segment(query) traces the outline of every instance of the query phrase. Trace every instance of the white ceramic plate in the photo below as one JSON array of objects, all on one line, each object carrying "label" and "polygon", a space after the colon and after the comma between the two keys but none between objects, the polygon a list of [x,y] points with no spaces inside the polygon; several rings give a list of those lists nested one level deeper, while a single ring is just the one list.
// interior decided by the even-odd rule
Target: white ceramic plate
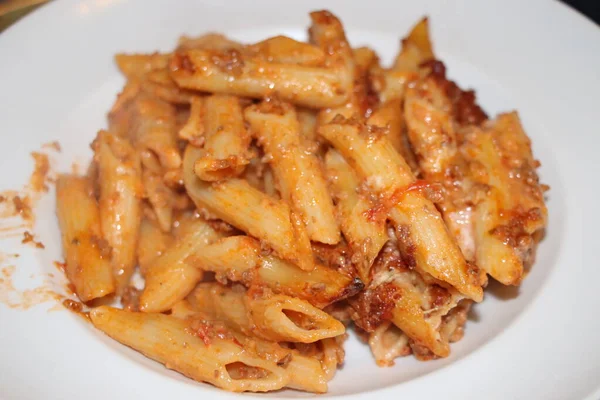
[{"label": "white ceramic plate", "polygon": [[[557,1],[399,1],[371,0],[354,4],[344,1],[221,1],[67,0],[51,2],[0,35],[0,138],[1,189],[21,188],[33,169],[29,152],[52,140],[59,140],[64,150],[59,154],[46,150],[54,161],[53,170],[69,170],[72,161],[87,162],[90,152],[88,145],[97,130],[105,125],[105,115],[123,82],[111,59],[117,51],[147,51],[172,49],[178,35],[221,31],[247,42],[282,33],[304,38],[308,10],[328,8],[342,17],[353,45],[372,44],[388,62],[397,50],[399,39],[424,13],[431,17],[435,49],[459,84],[475,88],[485,109],[491,114],[517,108],[533,143],[535,155],[542,161],[541,179],[553,187],[549,194],[550,223],[548,234],[540,247],[537,263],[521,288],[513,290],[492,286],[468,323],[464,340],[454,345],[449,359],[423,363],[408,357],[397,361],[395,368],[377,368],[366,347],[353,338],[347,345],[346,364],[331,383],[328,395],[346,398],[545,399],[598,399],[600,380],[600,298],[597,294],[600,269],[591,245],[598,245],[598,165],[600,98],[600,29]],[[0,284],[0,299],[13,305],[0,304],[0,397],[7,399],[97,399],[232,398],[236,396],[187,379],[110,340],[72,313],[57,310],[49,303],[24,310],[14,309],[25,300],[39,300],[41,291],[25,291],[40,286],[61,292],[65,284],[51,261],[61,259],[52,190],[38,202],[35,232],[47,248],[39,251],[20,244],[20,230],[0,231],[17,235],[0,240],[3,266],[14,265],[14,275]],[[306,396],[300,392],[284,391],[268,396],[293,397]],[[20,253],[18,260],[5,254]],[[10,281],[16,289],[7,290]]]}]

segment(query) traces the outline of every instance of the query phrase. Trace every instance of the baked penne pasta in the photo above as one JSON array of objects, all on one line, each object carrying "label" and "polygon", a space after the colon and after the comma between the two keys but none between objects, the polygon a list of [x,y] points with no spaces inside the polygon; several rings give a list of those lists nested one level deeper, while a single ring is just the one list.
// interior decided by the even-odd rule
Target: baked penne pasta
[{"label": "baked penne pasta", "polygon": [[322,308],[331,303],[352,296],[362,289],[365,285],[359,279],[318,264],[310,271],[301,270],[294,265],[271,254],[267,256],[261,252],[261,245],[257,240],[247,236],[234,236],[221,239],[207,246],[188,261],[206,271],[215,272],[217,281],[224,282],[228,280],[242,283],[247,286],[266,286],[275,292],[300,298],[308,301],[316,307]]},{"label": "baked penne pasta", "polygon": [[141,164],[137,153],[127,140],[120,138],[105,131],[100,131],[93,144],[95,162],[98,167],[99,203],[99,209],[100,223],[103,237],[111,248],[111,259],[117,294],[121,294],[128,284],[137,262],[136,254],[141,218],[141,200],[143,193],[141,173]]},{"label": "baked penne pasta", "polygon": [[329,244],[336,244],[340,239],[339,229],[335,220],[332,202],[328,192],[326,182],[320,167],[318,158],[306,151],[301,142],[300,128],[295,111],[290,104],[269,101],[247,108],[244,115],[260,145],[269,156],[269,162],[282,198],[288,203],[301,219],[311,240]]},{"label": "baked penne pasta", "polygon": [[361,183],[354,172],[341,155],[336,151],[330,148],[325,157],[325,161],[327,173],[331,186],[333,195],[336,200],[336,206],[338,217],[341,221],[341,228],[345,238],[353,251],[353,257],[359,276],[363,282],[368,283],[370,279],[369,271],[375,259],[388,239],[386,228],[386,217],[374,218],[370,211],[374,206],[373,202],[356,192]]},{"label": "baked penne pasta", "polygon": [[245,127],[241,106],[237,97],[225,95],[212,95],[204,99],[202,116],[204,123],[204,143],[201,156],[195,161],[194,170],[199,178],[206,181],[216,181],[237,176],[241,174],[251,158],[249,149],[251,138]]},{"label": "baked penne pasta", "polygon": [[[171,311],[172,316],[186,320],[200,320],[211,321],[216,325],[224,325],[232,336],[246,349],[255,353],[260,357],[266,360],[275,362],[289,373],[290,381],[286,386],[294,389],[319,393],[327,392],[327,383],[332,377],[337,366],[329,361],[327,370],[320,360],[315,357],[302,354],[297,350],[282,346],[275,342],[262,339],[252,335],[246,335],[234,329],[229,325],[219,320],[213,320],[186,300],[182,300],[174,305]],[[328,354],[332,353],[335,348],[329,344]],[[335,347],[342,351],[339,345]],[[336,339],[324,339],[327,341]]]},{"label": "baked penne pasta", "polygon": [[[519,285],[531,264],[549,218],[543,194],[547,187],[540,184],[530,142],[516,113],[501,114],[492,121],[478,105],[473,91],[463,89],[446,77],[445,65],[434,56],[427,17],[412,28],[392,66],[383,66],[372,47],[351,47],[340,19],[327,10],[313,11],[306,42],[279,35],[246,45],[214,32],[196,37],[182,36],[172,52],[115,55],[115,61],[127,81],[108,114],[108,131],[100,131],[92,146],[95,156],[84,177],[60,175],[57,184],[57,208],[66,262],[65,272],[81,301],[87,302],[93,324],[110,336],[190,378],[235,392],[294,389],[323,394],[345,357],[346,327],[354,326],[380,366],[392,366],[397,358],[411,354],[420,361],[449,356],[451,343],[462,338],[471,304],[482,301],[488,274],[504,284]],[[111,302],[114,291],[119,295],[123,311],[100,305]],[[137,263],[145,288],[132,273]]]},{"label": "baked penne pasta", "polygon": [[302,268],[310,270],[314,265],[309,244],[305,242],[301,243],[297,242],[289,208],[285,203],[273,199],[251,186],[245,180],[233,179],[212,184],[201,181],[195,174],[193,169],[196,161],[202,154],[201,150],[189,145],[185,149],[184,164],[184,179],[186,190],[199,209],[206,209],[211,213],[232,225],[263,241],[282,257],[295,263]]},{"label": "baked penne pasta", "polygon": [[93,325],[113,338],[176,371],[198,381],[210,383],[218,387],[237,392],[247,391],[262,392],[280,389],[287,385],[290,379],[288,373],[275,362],[265,360],[248,351],[236,341],[233,335],[212,330],[210,324],[195,323],[162,314],[129,312],[104,306],[100,306],[89,313]]},{"label": "baked penne pasta", "polygon": [[65,271],[68,279],[74,285],[77,296],[84,302],[103,297],[113,293],[115,288],[110,256],[111,249],[106,241],[102,237],[99,212],[91,183],[88,178],[69,175],[60,175],[57,180],[56,187],[57,215],[61,232],[63,252],[65,257],[66,265]]},{"label": "baked penne pasta", "polygon": [[353,317],[357,325],[368,332],[372,332],[386,321],[390,321],[412,340],[438,356],[445,357],[449,355],[449,342],[440,332],[443,317],[453,309],[463,297],[454,290],[448,290],[434,283],[428,283],[417,273],[409,268],[402,259],[397,247],[399,240],[392,239],[386,246],[373,267],[372,279],[365,291],[361,292],[351,303],[356,311]]},{"label": "baked penne pasta", "polygon": [[174,304],[188,295],[202,278],[203,272],[190,263],[190,257],[200,252],[210,243],[222,236],[207,224],[202,218],[196,218],[186,229],[185,233],[179,237],[171,247],[149,264],[145,274],[146,284],[140,299],[140,310],[146,312],[161,312],[167,310]]},{"label": "baked penne pasta", "polygon": [[482,301],[483,293],[478,276],[477,269],[467,263],[456,243],[450,235],[433,203],[419,190],[410,189],[415,179],[406,163],[396,151],[386,137],[369,131],[369,126],[363,126],[339,117],[335,122],[319,128],[319,133],[338,150],[372,190],[385,197],[381,200],[390,203],[389,216],[402,236],[400,244],[406,257],[411,259],[411,264],[421,272],[454,287],[463,294],[476,301]]},{"label": "baked penne pasta", "polygon": [[188,299],[196,309],[217,319],[222,320],[236,329],[247,334],[252,334],[267,340],[312,343],[327,338],[338,336],[345,332],[344,325],[308,302],[290,296],[265,294],[261,296],[248,293],[241,287],[228,288],[212,283],[202,283],[191,293]]},{"label": "baked penne pasta", "polygon": [[457,240],[465,257],[471,261],[475,261],[475,245],[473,235],[473,206],[477,201],[474,196],[473,184],[469,176],[468,167],[459,153],[457,133],[458,126],[452,114],[452,103],[447,94],[445,77],[430,74],[415,82],[406,92],[404,111],[408,129],[408,136],[419,161],[419,168],[425,178],[429,181],[439,183],[444,190],[444,194],[438,204],[449,230]]},{"label": "baked penne pasta", "polygon": [[465,135],[465,143],[462,150],[471,160],[472,177],[482,190],[482,201],[475,207],[474,226],[476,250],[475,255],[476,262],[493,277],[504,284],[518,284],[523,277],[524,267],[532,263],[534,251],[537,242],[536,233],[544,229],[547,221],[547,209],[543,200],[543,193],[535,168],[539,165],[532,155],[530,142],[524,132],[517,113],[500,114],[496,120],[486,123],[483,130],[475,129]]}]

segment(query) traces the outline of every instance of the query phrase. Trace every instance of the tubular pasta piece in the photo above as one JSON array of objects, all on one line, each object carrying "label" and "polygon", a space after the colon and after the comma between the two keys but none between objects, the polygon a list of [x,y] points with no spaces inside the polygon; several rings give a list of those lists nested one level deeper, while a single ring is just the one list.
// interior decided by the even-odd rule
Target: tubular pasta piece
[{"label": "tubular pasta piece", "polygon": [[187,229],[185,233],[175,241],[174,245],[167,249],[148,266],[145,277],[147,282],[140,298],[140,310],[146,312],[161,312],[169,309],[173,304],[187,296],[201,279],[203,275],[202,271],[189,262],[190,257],[200,252],[210,243],[222,236],[210,227],[206,221],[196,218]]},{"label": "tubular pasta piece", "polygon": [[347,100],[348,90],[340,80],[337,70],[288,64],[280,64],[267,62],[257,58],[246,57],[240,51],[232,50],[218,52],[195,49],[177,52],[171,61],[170,66],[171,75],[178,85],[185,88],[209,92],[234,95],[255,98],[263,98],[275,94],[281,98],[299,105],[315,108],[340,105]]},{"label": "tubular pasta piece", "polygon": [[241,174],[251,158],[249,150],[251,138],[244,125],[242,110],[238,98],[225,95],[213,95],[205,98],[203,103],[204,107],[202,114],[202,118],[204,122],[204,143],[201,157],[195,161],[194,171],[203,181],[216,181],[237,176]]},{"label": "tubular pasta piece", "polygon": [[188,145],[185,152],[184,161],[184,179],[186,190],[199,209],[205,209],[230,224],[263,241],[282,257],[295,263],[305,269],[311,269],[313,265],[312,257],[301,252],[297,246],[289,208],[283,202],[273,199],[251,186],[247,182],[240,179],[232,179],[212,184],[201,181],[195,174],[193,169],[195,162],[202,154],[201,150]]},{"label": "tubular pasta piece", "polygon": [[301,219],[311,240],[329,244],[336,244],[340,239],[339,229],[335,220],[332,201],[327,189],[327,185],[316,156],[305,150],[301,142],[300,128],[295,111],[290,104],[276,104],[272,101],[249,107],[245,112],[246,119],[249,123],[254,134],[266,153],[270,155],[269,161],[277,183],[282,198],[288,203]]},{"label": "tubular pasta piece", "polygon": [[117,293],[121,294],[128,284],[137,262],[136,251],[141,220],[141,203],[142,193],[141,164],[137,153],[127,140],[120,138],[105,131],[100,131],[94,143],[95,159],[98,167],[99,201],[99,209],[100,221],[103,237],[112,249],[111,258]]},{"label": "tubular pasta piece", "polygon": [[175,370],[199,382],[206,382],[227,390],[238,392],[249,391],[262,392],[280,389],[288,384],[290,379],[288,373],[274,362],[267,361],[253,354],[231,338],[223,338],[219,335],[212,335],[208,338],[209,333],[199,331],[204,327],[200,325],[196,330],[193,323],[163,314],[129,312],[103,306],[90,311],[90,315],[93,325],[120,342],[163,364],[168,368]]},{"label": "tubular pasta piece", "polygon": [[360,183],[354,172],[344,159],[337,151],[330,149],[325,156],[326,169],[333,193],[337,200],[336,208],[340,219],[342,232],[353,251],[353,258],[360,277],[363,281],[368,283],[370,279],[370,268],[381,249],[388,239],[385,222],[385,218],[372,218],[370,211],[375,206],[370,200],[360,195],[356,191]]},{"label": "tubular pasta piece", "polygon": [[283,295],[272,295],[257,297],[248,294],[239,287],[231,289],[215,284],[205,283],[199,285],[194,291],[189,298],[197,309],[218,319],[225,321],[244,333],[253,334],[266,340],[311,343],[325,338],[337,336],[345,332],[343,324],[309,303],[303,300]]},{"label": "tubular pasta piece", "polygon": [[70,282],[74,285],[77,296],[85,302],[111,294],[115,289],[110,258],[111,249],[103,238],[101,232],[99,211],[91,183],[87,178],[70,175],[59,175],[57,182],[56,191],[57,213],[62,239],[62,245],[66,263],[66,275]]}]

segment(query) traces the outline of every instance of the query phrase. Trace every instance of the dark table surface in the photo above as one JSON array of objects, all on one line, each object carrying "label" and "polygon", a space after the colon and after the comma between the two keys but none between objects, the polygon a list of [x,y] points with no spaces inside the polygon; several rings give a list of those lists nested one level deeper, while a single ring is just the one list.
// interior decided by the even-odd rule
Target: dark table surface
[{"label": "dark table surface", "polygon": [[576,9],[583,14],[600,25],[600,0],[563,0],[564,3],[568,4],[572,7]]}]

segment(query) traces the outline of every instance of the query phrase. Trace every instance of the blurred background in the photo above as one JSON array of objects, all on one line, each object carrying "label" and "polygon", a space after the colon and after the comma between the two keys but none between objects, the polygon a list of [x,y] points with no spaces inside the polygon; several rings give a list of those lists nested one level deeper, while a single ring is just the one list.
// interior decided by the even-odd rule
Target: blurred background
[{"label": "blurred background", "polygon": [[[49,1],[47,0],[0,0],[0,32],[33,10]],[[576,9],[581,13],[585,15],[599,25],[600,25],[600,0],[561,0],[562,2],[567,4]],[[559,1],[557,0],[547,0],[550,1]]]}]

